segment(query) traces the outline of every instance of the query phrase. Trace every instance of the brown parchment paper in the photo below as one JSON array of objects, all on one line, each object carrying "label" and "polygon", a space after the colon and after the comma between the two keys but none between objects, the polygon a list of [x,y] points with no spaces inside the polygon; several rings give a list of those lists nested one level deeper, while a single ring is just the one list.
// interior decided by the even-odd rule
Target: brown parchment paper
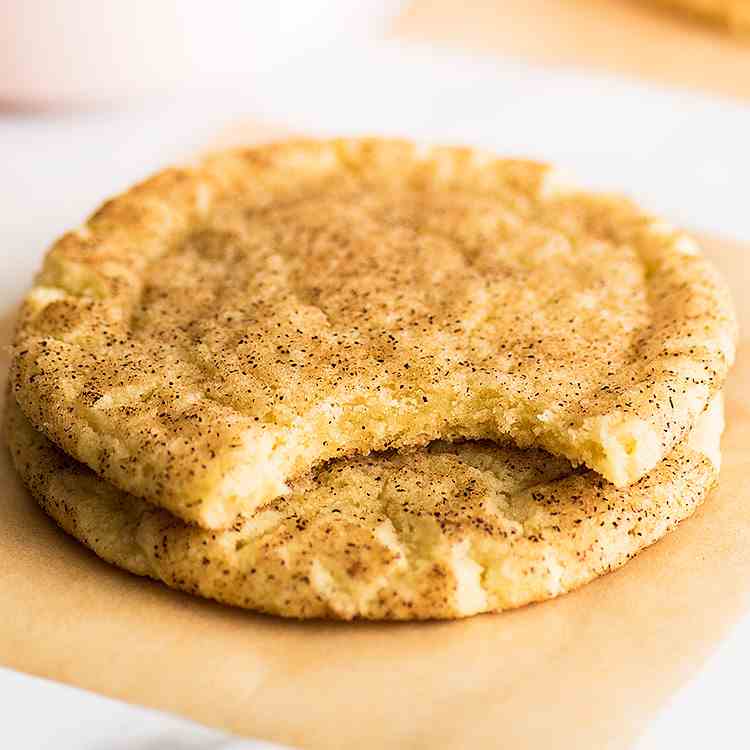
[{"label": "brown parchment paper", "polygon": [[[728,427],[723,442],[724,461],[720,487],[694,517],[622,569],[560,599],[508,613],[449,623],[393,624],[295,622],[255,615],[197,599],[109,567],[57,529],[36,507],[14,475],[6,449],[0,450],[0,664],[132,702],[178,713],[215,727],[305,748],[497,748],[628,748],[658,709],[692,675],[750,603],[750,456],[746,450],[750,413],[745,397],[750,386],[750,342],[744,339],[727,390]],[[744,331],[750,331],[748,247],[712,238],[705,246],[734,287]],[[14,301],[5,300],[0,318],[1,372],[5,378]],[[244,125],[221,139],[222,144],[248,139]]]},{"label": "brown parchment paper", "polygon": [[545,63],[592,67],[666,84],[683,86],[750,99],[750,34],[740,38],[722,28],[660,6],[657,0],[476,0],[470,3],[460,0],[412,0],[392,25],[391,33],[394,38],[444,42],[473,52],[482,51]]}]

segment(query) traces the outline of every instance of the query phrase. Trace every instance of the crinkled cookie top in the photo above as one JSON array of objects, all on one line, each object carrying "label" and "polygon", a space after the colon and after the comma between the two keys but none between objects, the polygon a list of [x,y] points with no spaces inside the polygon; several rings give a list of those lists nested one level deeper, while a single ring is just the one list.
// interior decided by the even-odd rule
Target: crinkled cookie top
[{"label": "crinkled cookie top", "polygon": [[620,487],[631,484],[651,469],[679,442],[722,384],[734,354],[735,322],[727,290],[693,240],[618,198],[592,195],[561,184],[545,165],[455,148],[420,148],[399,140],[296,141],[217,155],[192,168],[166,171],[105,204],[82,228],[61,238],[51,250],[24,306],[14,346],[13,387],[17,402],[36,428],[112,484],[208,528],[220,528],[289,491],[289,483],[325,460],[444,439],[510,437],[521,447],[534,446],[589,466]]}]

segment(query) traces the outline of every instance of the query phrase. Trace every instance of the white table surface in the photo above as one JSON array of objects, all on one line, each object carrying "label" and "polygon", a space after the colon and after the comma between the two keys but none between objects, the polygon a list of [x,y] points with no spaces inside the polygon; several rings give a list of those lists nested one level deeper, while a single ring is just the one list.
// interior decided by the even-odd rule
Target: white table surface
[{"label": "white table surface", "polygon": [[[526,67],[517,63],[463,58],[422,47],[359,43],[354,50],[339,45],[273,68],[262,75],[227,77],[212,89],[130,106],[127,110],[58,115],[0,115],[0,260],[0,302],[4,310],[17,302],[51,239],[78,223],[106,197],[160,167],[181,160],[216,137],[225,126],[244,119],[279,124],[302,133],[394,133],[430,140],[478,144],[501,152],[555,161],[586,185],[630,193],[648,207],[683,225],[750,241],[750,109],[738,103],[688,92],[666,91],[611,77]],[[12,748],[193,748],[246,747],[189,723],[0,669],[0,705],[13,707],[0,732]],[[747,617],[722,644],[698,677],[678,693],[640,740],[637,748],[748,747],[744,724],[745,665],[750,663],[750,621]],[[89,739],[69,730],[84,715],[92,728]],[[47,716],[44,726],[34,721],[37,716]]]}]

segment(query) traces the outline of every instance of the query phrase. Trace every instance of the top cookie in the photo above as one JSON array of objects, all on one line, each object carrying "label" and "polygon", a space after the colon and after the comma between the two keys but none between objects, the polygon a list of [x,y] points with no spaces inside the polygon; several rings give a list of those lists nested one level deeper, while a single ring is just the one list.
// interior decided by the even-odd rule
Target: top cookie
[{"label": "top cookie", "polygon": [[15,342],[13,384],[17,400],[31,422],[62,448],[116,485],[206,527],[218,528],[286,491],[288,481],[328,458],[443,439],[512,437],[521,447],[536,445],[590,467],[621,487],[642,477],[680,440],[722,384],[734,354],[735,324],[727,290],[693,241],[622,199],[593,195],[559,184],[548,166],[455,148],[421,148],[399,140],[296,141],[217,155],[192,168],[166,171],[105,204],[82,228],[58,240],[23,305]]}]

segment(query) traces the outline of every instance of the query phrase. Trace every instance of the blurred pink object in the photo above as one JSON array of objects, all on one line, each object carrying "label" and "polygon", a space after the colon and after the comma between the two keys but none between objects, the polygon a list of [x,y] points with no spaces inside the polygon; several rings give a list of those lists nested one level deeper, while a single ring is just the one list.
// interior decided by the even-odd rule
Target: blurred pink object
[{"label": "blurred pink object", "polygon": [[269,69],[276,62],[335,41],[336,36],[375,32],[401,5],[400,0],[350,2],[346,0],[278,0],[274,3],[239,0],[0,0],[0,101],[7,106],[40,107],[113,101],[200,84],[217,77]]}]

